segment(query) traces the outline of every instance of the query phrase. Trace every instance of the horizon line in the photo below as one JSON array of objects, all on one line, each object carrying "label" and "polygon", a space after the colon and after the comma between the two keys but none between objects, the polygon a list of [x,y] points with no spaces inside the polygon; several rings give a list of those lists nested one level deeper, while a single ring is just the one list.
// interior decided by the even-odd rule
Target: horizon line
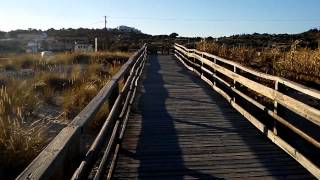
[{"label": "horizon line", "polygon": [[[182,36],[177,32],[171,32],[179,34],[179,37],[198,38],[196,37],[211,37],[215,38],[228,37],[239,35],[250,35],[257,34],[264,35],[262,34],[275,35],[285,35],[283,34],[291,35],[295,35],[310,31],[311,30],[320,30],[320,25],[319,27],[315,27],[304,30],[305,31],[291,33],[289,32],[258,32],[242,33],[238,33],[225,35],[219,36],[211,36],[213,35],[207,36],[188,36],[182,35]],[[44,32],[50,30],[50,29],[59,30],[66,30],[71,29],[75,30],[80,29],[99,30],[103,30],[105,28],[89,27],[80,27],[74,28],[76,27],[72,27],[64,28],[66,27],[58,28],[52,27],[50,28],[42,28],[38,29],[34,28],[22,29],[12,29],[8,31],[0,29],[0,31],[7,33],[9,33],[13,31],[20,31],[18,30],[25,31],[35,30],[39,31],[39,30]],[[140,30],[143,34],[154,36],[165,35],[170,35],[171,33],[165,34],[167,33],[162,34],[158,34],[146,33],[138,28],[136,29]],[[115,27],[110,27],[106,29],[115,29],[120,26]],[[121,26],[125,26],[130,27],[132,26],[123,25],[119,25]],[[135,28],[137,27],[133,27],[131,28]]]}]

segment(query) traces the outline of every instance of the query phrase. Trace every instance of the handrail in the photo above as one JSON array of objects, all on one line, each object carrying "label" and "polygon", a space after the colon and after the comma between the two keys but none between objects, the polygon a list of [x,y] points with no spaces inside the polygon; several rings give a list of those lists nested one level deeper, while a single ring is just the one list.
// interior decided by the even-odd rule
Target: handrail
[{"label": "handrail", "polygon": [[[91,146],[84,159],[78,168],[73,175],[72,179],[84,179],[88,176],[88,172],[96,159],[93,155],[97,155],[98,152],[101,151],[101,144],[104,142],[108,144],[105,153],[101,162],[98,169],[100,169],[96,175],[97,178],[102,178],[102,172],[105,168],[106,161],[110,156],[111,149],[113,148],[116,139],[119,132],[120,126],[123,121],[123,112],[129,110],[126,104],[129,99],[134,97],[133,91],[135,90],[136,86],[133,86],[134,82],[139,78],[139,74],[142,70],[142,68],[146,58],[146,49],[134,64],[131,70],[127,81],[122,89],[120,94],[117,98],[107,119],[103,125],[98,135]],[[108,131],[112,131],[111,136],[106,138]],[[119,109],[121,104],[123,109]],[[118,110],[118,113],[114,112]]]},{"label": "handrail", "polygon": [[[96,159],[100,151],[103,150],[104,142],[108,142],[110,139],[109,134],[122,124],[123,124],[124,120],[121,113],[124,108],[130,108],[130,106],[122,106],[125,104],[124,100],[133,98],[136,86],[133,85],[141,73],[146,58],[147,50],[147,46],[145,43],[140,50],[134,53],[129,59],[121,68],[90,102],[73,120],[69,125],[61,130],[61,131],[49,144],[29,165],[16,179],[65,179],[77,173],[81,167],[89,168]],[[87,153],[83,152],[84,146],[83,139],[89,126],[93,121],[96,114],[107,101],[111,109],[106,120],[103,125],[98,135]],[[120,92],[119,90],[119,85],[123,79],[125,84]],[[87,175],[88,169],[80,174],[83,175]],[[118,138],[116,138],[112,143],[119,143]],[[84,155],[85,159],[80,163],[81,159]],[[82,178],[86,178],[84,176],[78,177]]]},{"label": "handrail", "polygon": [[[289,96],[279,92],[279,91],[275,90],[256,82],[238,74],[227,69],[215,63],[196,54],[190,53],[189,52],[187,56],[199,59],[202,62],[223,74],[247,87],[256,92],[280,103],[284,106],[305,118],[310,121],[319,126],[320,124],[320,111],[310,106],[292,98]],[[274,76],[272,76],[274,81],[277,78]],[[178,47],[175,48],[181,51],[181,50],[183,50]],[[318,95],[320,96],[320,91]],[[302,84],[301,87],[303,87]],[[237,65],[236,68],[238,67]]]},{"label": "handrail", "polygon": [[181,48],[185,51],[190,53],[195,52],[199,54],[203,54],[205,56],[212,58],[229,65],[233,66],[246,72],[256,76],[262,78],[269,80],[276,81],[286,86],[291,88],[308,95],[318,99],[320,99],[320,91],[305,86],[289,80],[284,78],[267,74],[260,72],[254,70],[244,66],[236,62],[232,61],[219,57],[215,55],[210,54],[206,52],[202,52],[195,49],[188,49],[181,45],[177,44],[175,44],[175,46]]},{"label": "handrail", "polygon": [[[280,77],[270,75],[256,71],[234,62],[219,57],[211,54],[193,49],[188,49],[180,44],[175,44],[175,55],[179,61],[183,63],[189,70],[193,71],[197,74],[216,91],[228,100],[232,106],[244,116],[262,132],[266,134],[268,138],[284,150],[314,175],[319,178],[320,176],[320,168],[318,167],[297,150],[277,135],[277,129],[276,122],[280,123],[291,130],[311,144],[316,148],[320,150],[320,142],[310,135],[297,127],[279,115],[278,104],[280,104],[295,113],[299,115],[316,126],[320,126],[320,110],[293,98],[278,90],[278,85],[281,84],[291,88],[299,92],[317,99],[320,100],[320,91],[318,91]],[[247,111],[236,102],[234,94],[237,95],[266,113],[275,120],[274,130],[270,130],[254,116]],[[270,99],[274,101],[274,108],[271,109],[237,89],[237,84],[244,86],[254,92]],[[275,86],[273,89],[253,80],[250,79],[238,73],[238,68],[256,77],[266,79],[274,82]],[[234,93],[233,95],[230,95],[215,84],[219,82],[229,88]],[[233,67],[233,71],[226,68],[216,62],[221,62],[229,65]],[[217,73],[221,74],[233,81],[233,83],[226,82],[223,77],[219,77]],[[213,81],[208,78],[208,75],[213,77]]]}]

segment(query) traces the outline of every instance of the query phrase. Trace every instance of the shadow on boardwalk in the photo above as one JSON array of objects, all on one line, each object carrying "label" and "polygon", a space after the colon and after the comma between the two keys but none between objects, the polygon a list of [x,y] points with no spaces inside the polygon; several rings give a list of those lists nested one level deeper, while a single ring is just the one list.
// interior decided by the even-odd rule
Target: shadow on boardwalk
[{"label": "shadow on boardwalk", "polygon": [[[138,106],[145,111],[141,111],[142,117],[142,129],[137,149],[137,155],[140,156],[139,177],[140,179],[151,174],[155,177],[166,176],[166,174],[176,174],[175,179],[183,179],[184,174],[197,178],[216,179],[216,177],[190,169],[184,166],[183,156],[181,148],[179,145],[179,141],[176,129],[174,123],[175,121],[167,110],[166,101],[169,97],[168,92],[164,85],[165,83],[162,74],[160,74],[161,68],[156,55],[150,58],[150,65],[148,69],[149,72],[144,80],[143,86],[145,91],[142,96]],[[158,159],[161,161],[156,162],[155,166],[152,165],[152,158]],[[175,172],[170,172],[170,170],[177,171]]]},{"label": "shadow on boardwalk", "polygon": [[249,177],[262,179],[266,178],[279,179],[294,177],[311,178],[310,174],[284,152],[262,135],[238,113],[219,95],[212,90],[202,81],[169,56],[152,56],[149,60],[141,83],[140,96],[137,100],[138,104],[135,111],[131,115],[126,136],[123,145],[115,177],[147,179],[182,179],[187,178],[200,179],[243,178]]}]

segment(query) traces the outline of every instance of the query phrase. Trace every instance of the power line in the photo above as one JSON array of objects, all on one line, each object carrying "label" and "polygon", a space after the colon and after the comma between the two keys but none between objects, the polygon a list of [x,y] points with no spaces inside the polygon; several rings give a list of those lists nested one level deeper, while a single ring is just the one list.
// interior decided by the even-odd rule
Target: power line
[{"label": "power line", "polygon": [[136,17],[116,16],[103,16],[104,20],[99,21],[88,24],[85,26],[90,26],[104,23],[104,29],[107,29],[107,18],[112,19],[126,19],[134,21],[135,20],[159,21],[163,21],[190,22],[202,22],[221,23],[223,22],[228,23],[226,22],[235,23],[239,23],[243,22],[252,23],[290,23],[305,22],[320,23],[320,19],[260,19],[262,20],[254,19],[211,19],[191,18],[186,18],[160,17]]},{"label": "power line", "polygon": [[103,23],[105,21],[98,21],[93,23],[87,24],[90,25],[94,25]]},{"label": "power line", "polygon": [[169,17],[165,18],[159,17],[125,17],[108,16],[108,18],[113,19],[120,19],[139,20],[143,20],[162,21],[183,21],[188,22],[192,21],[197,22],[320,22],[320,19],[204,19],[198,18],[200,19],[194,18],[175,18]]}]

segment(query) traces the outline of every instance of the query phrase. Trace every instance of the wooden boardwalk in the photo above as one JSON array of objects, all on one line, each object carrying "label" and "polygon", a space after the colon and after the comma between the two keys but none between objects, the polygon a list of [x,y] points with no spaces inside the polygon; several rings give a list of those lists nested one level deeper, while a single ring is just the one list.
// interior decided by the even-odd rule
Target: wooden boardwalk
[{"label": "wooden boardwalk", "polygon": [[302,166],[264,136],[252,125],[231,107],[220,95],[209,88],[205,83],[188,71],[175,59],[171,56],[151,56],[146,65],[140,84],[135,107],[131,113],[114,175],[115,179],[189,179],[211,179],[222,178],[231,179],[235,178],[248,179],[310,179],[314,178]]}]

